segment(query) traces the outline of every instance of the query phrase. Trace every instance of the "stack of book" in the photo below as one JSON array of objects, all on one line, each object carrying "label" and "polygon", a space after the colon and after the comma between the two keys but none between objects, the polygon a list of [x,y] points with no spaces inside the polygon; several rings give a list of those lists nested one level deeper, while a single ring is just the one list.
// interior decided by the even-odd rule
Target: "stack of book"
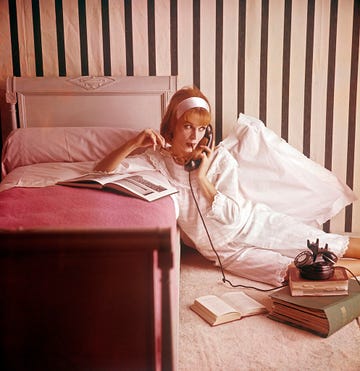
[{"label": "stack of book", "polygon": [[299,271],[296,267],[289,268],[289,283],[290,291],[292,296],[329,296],[348,295],[348,277],[345,268],[341,267],[335,267],[333,276],[331,278],[323,280],[314,280],[304,279],[301,275]]},{"label": "stack of book", "polygon": [[323,337],[327,337],[360,316],[360,286],[355,280],[351,279],[348,285],[348,294],[341,296],[337,295],[333,296],[291,296],[290,287],[286,287],[270,295],[272,306],[268,317],[286,324],[312,332]]}]

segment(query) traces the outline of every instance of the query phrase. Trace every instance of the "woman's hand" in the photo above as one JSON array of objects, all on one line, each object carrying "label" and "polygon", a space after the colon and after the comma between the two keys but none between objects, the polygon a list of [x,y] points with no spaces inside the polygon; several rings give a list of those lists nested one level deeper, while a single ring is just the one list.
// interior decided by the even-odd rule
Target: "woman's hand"
[{"label": "woman's hand", "polygon": [[165,145],[165,141],[163,137],[153,129],[145,129],[135,137],[131,139],[120,147],[116,149],[99,162],[95,167],[94,170],[97,171],[111,172],[130,154],[135,150],[139,148],[144,148],[153,146],[155,151],[157,146],[161,146],[161,147]]},{"label": "woman's hand", "polygon": [[210,166],[211,161],[213,152],[213,149],[211,149],[207,146],[201,146],[201,155],[200,153],[201,162],[198,170],[198,174],[197,174],[199,179],[206,177],[207,172]]},{"label": "woman's hand", "polygon": [[150,147],[152,146],[154,150],[155,151],[157,147],[164,147],[165,145],[165,140],[159,133],[154,130],[150,128],[148,128],[143,131],[137,135],[134,139],[134,146],[137,148],[145,148]]},{"label": "woman's hand", "polygon": [[201,162],[199,167],[197,170],[197,175],[200,187],[203,193],[210,203],[212,203],[217,192],[215,187],[208,179],[206,175],[212,160],[213,150],[206,146],[203,146],[201,156]]}]

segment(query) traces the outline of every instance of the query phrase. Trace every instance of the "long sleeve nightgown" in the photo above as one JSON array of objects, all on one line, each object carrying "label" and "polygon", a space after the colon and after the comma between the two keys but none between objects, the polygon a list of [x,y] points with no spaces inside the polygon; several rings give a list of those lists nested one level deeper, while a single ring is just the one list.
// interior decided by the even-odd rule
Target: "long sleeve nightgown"
[{"label": "long sleeve nightgown", "polygon": [[[225,269],[240,276],[274,285],[280,285],[284,280],[288,265],[293,262],[295,256],[306,248],[307,240],[314,241],[318,238],[322,247],[327,242],[330,250],[340,257],[344,254],[348,244],[348,238],[341,235],[326,233],[319,229],[301,222],[294,218],[273,210],[265,204],[255,203],[245,198],[240,192],[238,166],[236,161],[226,148],[220,146],[214,153],[213,159],[207,174],[208,179],[213,183],[217,191],[214,201],[211,206],[202,194],[195,173],[190,173],[193,190],[214,246]],[[216,256],[211,247],[209,240],[192,196],[189,181],[189,173],[180,165],[176,164],[170,156],[166,156],[152,150],[148,150],[140,156],[130,156],[119,165],[115,172],[134,172],[149,169],[156,169],[168,178],[169,182],[179,190],[176,196],[179,208],[178,224],[183,233],[191,240],[196,248],[203,256],[217,264]]]}]

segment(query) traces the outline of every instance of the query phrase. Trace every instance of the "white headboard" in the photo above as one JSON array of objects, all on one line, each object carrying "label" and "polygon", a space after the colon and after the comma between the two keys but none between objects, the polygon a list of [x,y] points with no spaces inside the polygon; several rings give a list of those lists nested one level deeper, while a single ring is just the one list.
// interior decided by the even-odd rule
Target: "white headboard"
[{"label": "white headboard", "polygon": [[8,77],[6,89],[6,103],[10,105],[2,114],[2,123],[3,141],[10,131],[19,128],[37,127],[90,126],[115,126],[124,125],[136,129],[151,127],[159,128],[160,122],[170,97],[176,91],[176,76],[148,76],[104,77],[82,76],[80,77]]}]

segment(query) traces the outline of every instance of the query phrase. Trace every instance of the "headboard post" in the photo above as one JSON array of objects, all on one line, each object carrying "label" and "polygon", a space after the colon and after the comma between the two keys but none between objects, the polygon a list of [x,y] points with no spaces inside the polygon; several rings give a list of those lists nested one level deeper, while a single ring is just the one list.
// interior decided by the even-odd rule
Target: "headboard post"
[{"label": "headboard post", "polygon": [[9,77],[7,78],[6,89],[6,102],[10,104],[11,120],[12,124],[12,128],[13,130],[17,128],[16,110],[16,106],[17,100],[15,89],[15,78],[13,77]]},{"label": "headboard post", "polygon": [[[17,111],[16,113],[17,96],[15,90],[15,81],[16,81],[14,77],[8,77],[6,81],[6,86],[5,99],[6,103],[10,105],[10,107],[5,104],[2,108],[2,134],[4,140],[9,133],[13,130],[17,128]],[[10,121],[10,125],[5,124]]]}]

